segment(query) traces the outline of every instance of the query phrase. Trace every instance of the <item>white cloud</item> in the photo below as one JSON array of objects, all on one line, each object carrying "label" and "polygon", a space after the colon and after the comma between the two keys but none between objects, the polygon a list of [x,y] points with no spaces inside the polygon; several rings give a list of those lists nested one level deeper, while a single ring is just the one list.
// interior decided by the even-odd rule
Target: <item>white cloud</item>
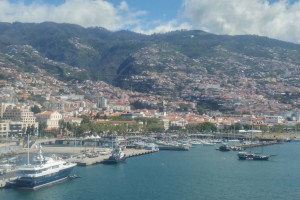
[{"label": "white cloud", "polygon": [[132,24],[138,23],[138,17],[144,14],[142,11],[133,11],[129,9],[127,4],[124,0],[117,7],[105,0],[65,0],[65,2],[56,6],[43,3],[40,1],[35,1],[30,4],[25,4],[20,1],[19,3],[12,3],[7,0],[0,0],[0,21],[5,22],[13,22],[17,21],[22,22],[34,22],[38,23],[46,21],[49,21],[61,23],[71,23],[80,25],[86,27],[90,27],[95,26],[104,27],[110,30],[114,30],[121,29]]},{"label": "white cloud", "polygon": [[164,33],[177,30],[187,30],[191,29],[191,26],[187,23],[184,22],[179,24],[177,20],[169,20],[171,21],[163,22],[158,22],[154,23],[157,25],[150,25],[150,27],[149,28],[143,27],[138,26],[133,29],[133,31],[145,34],[162,33]]},{"label": "white cloud", "polygon": [[190,20],[194,29],[205,29],[217,34],[228,34],[232,35],[243,34],[253,34],[266,36],[292,42],[300,42],[300,26],[297,25],[300,20],[300,5],[299,0],[289,5],[288,1],[280,0],[271,4],[266,0],[231,0],[227,1],[217,0],[184,0],[182,14],[186,18]]},{"label": "white cloud", "polygon": [[233,35],[240,34],[253,34],[266,36],[282,40],[300,43],[300,26],[297,25],[300,20],[300,4],[299,0],[295,1],[293,4],[289,4],[287,0],[279,0],[274,3],[270,4],[268,0],[183,0],[182,8],[178,11],[178,15],[173,20],[165,21],[152,21],[147,18],[148,13],[143,10],[135,10],[131,8],[125,0],[120,1],[119,5],[114,5],[108,0],[65,0],[63,4],[55,5],[47,4],[40,0],[33,0],[34,3],[29,4],[25,4],[20,0],[19,3],[11,3],[10,0],[0,0],[0,21],[5,22],[34,22],[38,23],[46,21],[51,21],[61,23],[72,23],[87,27],[99,26],[112,30],[127,29],[146,34],[161,33],[183,29],[199,29],[218,34],[229,34]]}]

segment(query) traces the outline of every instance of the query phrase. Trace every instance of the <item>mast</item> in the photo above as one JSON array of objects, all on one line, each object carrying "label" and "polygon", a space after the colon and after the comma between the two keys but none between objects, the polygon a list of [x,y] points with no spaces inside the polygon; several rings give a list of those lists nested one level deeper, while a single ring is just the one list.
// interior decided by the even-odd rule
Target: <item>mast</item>
[{"label": "mast", "polygon": [[27,165],[29,165],[29,133],[27,136]]}]

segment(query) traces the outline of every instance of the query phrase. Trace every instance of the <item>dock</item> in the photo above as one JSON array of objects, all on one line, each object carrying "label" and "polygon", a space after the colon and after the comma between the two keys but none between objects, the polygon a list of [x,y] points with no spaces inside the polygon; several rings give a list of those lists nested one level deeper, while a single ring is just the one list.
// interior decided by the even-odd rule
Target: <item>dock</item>
[{"label": "dock", "polygon": [[[105,159],[109,158],[110,154],[106,155],[99,155],[95,157],[83,157],[82,155],[68,159],[68,161],[77,163],[78,166],[87,166],[91,165],[98,164],[102,163]],[[127,158],[143,155],[157,152],[160,150],[155,150],[137,149],[125,149],[124,152]]]},{"label": "dock", "polygon": [[273,140],[275,141],[258,142],[260,143],[245,144],[241,145],[241,147],[245,149],[248,148],[252,148],[256,147],[265,146],[277,144],[280,144],[280,142]]}]

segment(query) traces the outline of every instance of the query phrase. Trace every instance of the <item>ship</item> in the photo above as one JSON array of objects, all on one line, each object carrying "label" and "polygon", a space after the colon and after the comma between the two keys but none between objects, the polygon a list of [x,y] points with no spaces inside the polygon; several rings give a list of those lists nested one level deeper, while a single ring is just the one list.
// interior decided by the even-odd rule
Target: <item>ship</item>
[{"label": "ship", "polygon": [[250,153],[246,152],[239,152],[238,155],[239,160],[260,160],[265,161],[269,159],[270,157],[269,155],[257,154]]},{"label": "ship", "polygon": [[42,151],[42,147],[43,146],[39,145],[39,151],[37,155],[33,159],[33,163],[31,164],[27,163],[18,167],[16,174],[17,177],[12,186],[17,189],[32,190],[38,189],[64,180],[68,178],[73,169],[76,165],[76,163],[71,163],[56,157],[54,155],[50,157],[44,157]]},{"label": "ship", "polygon": [[107,159],[103,160],[103,163],[106,164],[116,164],[120,163],[125,162],[126,158],[126,156],[122,150],[122,148],[118,145],[116,144],[112,151],[112,152],[111,156]]},{"label": "ship", "polygon": [[231,150],[229,146],[225,143],[224,143],[217,149],[220,151],[230,151]]}]

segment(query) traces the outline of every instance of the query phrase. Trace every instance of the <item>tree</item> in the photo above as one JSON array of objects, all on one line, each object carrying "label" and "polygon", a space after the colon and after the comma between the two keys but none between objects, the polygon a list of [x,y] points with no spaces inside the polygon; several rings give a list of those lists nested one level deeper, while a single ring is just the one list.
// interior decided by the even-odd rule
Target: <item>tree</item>
[{"label": "tree", "polygon": [[82,118],[81,124],[89,124],[91,121],[89,116],[83,115],[81,116]]},{"label": "tree", "polygon": [[205,123],[200,123],[197,128],[198,128],[199,131],[203,132],[207,132],[207,131],[211,132],[215,132],[217,129],[217,128],[213,123],[209,122],[203,122]]},{"label": "tree", "polygon": [[35,114],[42,112],[41,111],[41,110],[37,105],[33,105],[35,106],[31,107],[31,111]]},{"label": "tree", "polygon": [[47,127],[47,123],[45,122],[41,122],[43,123],[39,123],[39,127],[38,128],[40,132],[41,135],[43,135],[45,130]]},{"label": "tree", "polygon": [[277,124],[279,125],[275,125],[270,128],[271,133],[272,132],[279,133],[283,133],[284,131],[285,126],[283,125]]}]

